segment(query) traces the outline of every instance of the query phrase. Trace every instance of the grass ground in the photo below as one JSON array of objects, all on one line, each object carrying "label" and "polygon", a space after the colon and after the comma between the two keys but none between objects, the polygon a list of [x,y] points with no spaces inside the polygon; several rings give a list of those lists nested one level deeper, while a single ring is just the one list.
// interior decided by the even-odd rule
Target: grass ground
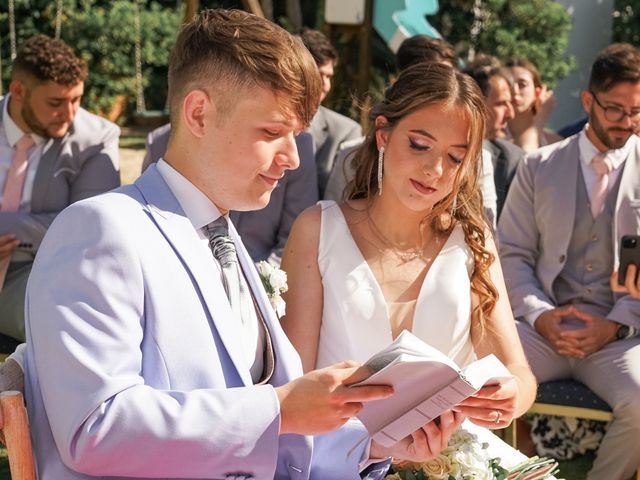
[{"label": "grass ground", "polygon": [[[145,144],[144,137],[140,136],[121,137],[120,148],[121,179],[123,184],[128,184],[133,182],[139,176],[143,158]],[[560,473],[556,478],[562,478],[566,480],[583,480],[586,476],[586,472],[590,469],[593,459],[593,455],[585,455],[574,459],[570,461],[560,462]],[[0,480],[11,480],[8,464],[7,453],[5,449],[0,449]]]}]

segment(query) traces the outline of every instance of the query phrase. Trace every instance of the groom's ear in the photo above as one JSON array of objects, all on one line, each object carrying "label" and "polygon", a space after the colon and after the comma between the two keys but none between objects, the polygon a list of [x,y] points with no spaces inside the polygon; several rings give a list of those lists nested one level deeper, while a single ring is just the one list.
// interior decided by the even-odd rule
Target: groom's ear
[{"label": "groom's ear", "polygon": [[205,135],[207,123],[214,122],[217,113],[215,105],[206,91],[198,89],[190,92],[186,95],[183,102],[182,115],[183,122],[192,135],[198,138],[203,138]]}]

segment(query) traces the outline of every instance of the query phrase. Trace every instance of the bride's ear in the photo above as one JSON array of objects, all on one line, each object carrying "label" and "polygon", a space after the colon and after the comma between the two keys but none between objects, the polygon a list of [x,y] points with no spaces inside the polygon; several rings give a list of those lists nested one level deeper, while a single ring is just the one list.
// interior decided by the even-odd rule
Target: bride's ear
[{"label": "bride's ear", "polygon": [[388,129],[389,123],[385,116],[380,115],[375,118],[375,126],[376,130],[375,134],[377,147],[379,150],[387,145],[389,133]]}]

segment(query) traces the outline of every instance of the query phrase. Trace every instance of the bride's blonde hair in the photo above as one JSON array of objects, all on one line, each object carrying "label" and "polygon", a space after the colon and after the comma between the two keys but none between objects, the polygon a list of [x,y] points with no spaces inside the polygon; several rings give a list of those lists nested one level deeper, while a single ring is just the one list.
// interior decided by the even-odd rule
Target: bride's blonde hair
[{"label": "bride's blonde hair", "polygon": [[448,233],[456,223],[460,223],[463,229],[466,242],[472,252],[475,264],[471,277],[471,291],[479,296],[479,310],[474,312],[483,325],[483,318],[492,313],[499,295],[490,277],[489,268],[495,258],[485,247],[487,228],[484,218],[481,194],[477,184],[481,158],[481,147],[485,128],[486,110],[484,99],[475,81],[470,77],[449,66],[435,63],[421,63],[403,70],[396,81],[386,90],[384,99],[372,108],[369,114],[370,128],[363,144],[355,155],[353,162],[355,175],[346,188],[346,199],[374,198],[379,188],[377,175],[378,147],[377,149],[375,119],[379,116],[385,117],[388,122],[383,128],[391,130],[404,118],[416,111],[430,105],[445,104],[460,108],[469,122],[468,145],[467,152],[455,176],[451,193],[435,205],[433,209],[423,222],[430,222],[434,231]]}]

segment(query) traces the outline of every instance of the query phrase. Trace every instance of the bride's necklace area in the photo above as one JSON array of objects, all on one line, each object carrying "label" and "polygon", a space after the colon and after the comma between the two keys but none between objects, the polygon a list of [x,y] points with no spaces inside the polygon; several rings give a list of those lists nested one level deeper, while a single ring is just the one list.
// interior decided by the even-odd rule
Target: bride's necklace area
[{"label": "bride's necklace area", "polygon": [[[371,216],[367,213],[367,218],[370,229],[377,239],[384,247],[387,251],[391,251],[396,257],[404,263],[408,263],[417,259],[421,259],[429,263],[433,258],[424,256],[424,247],[417,247],[406,249],[400,248],[387,238],[377,225]],[[374,245],[382,254],[383,250]]]}]

